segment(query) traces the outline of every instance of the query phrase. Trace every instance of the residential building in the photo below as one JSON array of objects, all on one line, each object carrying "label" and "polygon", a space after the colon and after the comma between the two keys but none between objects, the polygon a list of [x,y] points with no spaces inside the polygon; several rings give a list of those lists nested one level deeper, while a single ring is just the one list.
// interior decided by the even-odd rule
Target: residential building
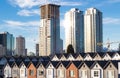
[{"label": "residential building", "polygon": [[47,5],[43,5],[39,8],[41,8],[41,19],[40,24],[39,43],[39,56],[49,56],[51,54],[57,53],[61,52],[63,48],[62,49],[63,43],[63,42],[60,38],[60,19],[59,15],[60,17],[59,7],[60,7],[59,5],[51,4],[45,4]]},{"label": "residential building", "polygon": [[12,55],[14,51],[14,39],[13,35],[7,32],[2,32],[4,33],[0,33],[0,46],[1,44],[4,48],[5,46],[5,55],[7,55],[12,56]]},{"label": "residential building", "polygon": [[26,56],[25,47],[25,38],[21,36],[17,37],[16,38],[16,48],[15,55],[21,56],[19,55]]},{"label": "residential building", "polygon": [[[27,74],[28,76],[27,71],[27,65],[29,65],[29,62],[22,61],[24,62],[21,62],[19,66],[20,72],[20,78],[27,78]],[[27,63],[27,64],[26,65],[26,63]]]},{"label": "residential building", "polygon": [[119,78],[118,75],[118,63],[115,61],[109,61],[107,65],[105,65],[104,70],[104,77],[102,78]]},{"label": "residential building", "polygon": [[78,69],[73,63],[72,61],[67,67],[66,70],[66,78],[78,78]]},{"label": "residential building", "polygon": [[27,68],[27,74],[28,72],[27,77],[28,78],[37,78],[37,71],[36,67],[37,63],[35,62],[30,62]]},{"label": "residential building", "polygon": [[[44,64],[46,65],[46,63],[45,62],[38,62],[38,63],[36,67],[37,68],[37,78],[46,78],[46,72],[45,71],[46,70]],[[44,64],[43,64],[44,63]]]},{"label": "residential building", "polygon": [[85,33],[84,37],[85,45],[84,43],[85,51],[86,52],[101,52],[102,50],[102,45],[98,45],[99,43],[102,44],[103,42],[103,35],[102,20],[102,11],[101,13],[98,9],[94,8],[89,8],[85,11],[84,20],[84,35]]},{"label": "residential building", "polygon": [[84,22],[83,15],[83,11],[81,11],[75,8],[72,8],[70,11],[66,12],[65,17],[65,24],[64,22],[65,30],[65,48],[67,51],[67,47],[70,45],[72,45],[74,49],[74,52],[83,52],[84,50]]}]

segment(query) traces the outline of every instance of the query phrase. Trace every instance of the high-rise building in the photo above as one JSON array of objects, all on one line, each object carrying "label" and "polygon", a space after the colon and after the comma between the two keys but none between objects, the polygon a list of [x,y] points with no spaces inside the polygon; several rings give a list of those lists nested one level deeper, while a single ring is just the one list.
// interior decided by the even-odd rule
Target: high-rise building
[{"label": "high-rise building", "polygon": [[36,56],[39,56],[39,44],[36,44]]},{"label": "high-rise building", "polygon": [[51,4],[45,4],[47,5],[43,5],[39,8],[41,8],[41,16],[40,25],[40,29],[39,33],[40,31],[39,40],[39,56],[47,56],[54,53],[59,53],[60,51],[61,49],[62,51],[62,40],[60,38],[60,20],[59,15],[60,17],[59,12],[59,7],[60,7],[59,5]]},{"label": "high-rise building", "polygon": [[7,32],[2,32],[4,33],[0,33],[0,46],[1,44],[4,48],[5,46],[5,55],[7,55],[11,56],[13,54],[14,50],[14,39],[13,35]]},{"label": "high-rise building", "polygon": [[68,45],[72,45],[74,49],[74,52],[83,52],[84,50],[84,22],[83,15],[83,11],[81,11],[75,8],[73,8],[65,14],[65,25],[64,23],[65,27],[65,47],[67,50]]},{"label": "high-rise building", "polygon": [[26,56],[25,47],[25,38],[21,36],[17,37],[16,38],[16,48],[15,55],[18,55],[21,56],[19,55]]},{"label": "high-rise building", "polygon": [[84,19],[84,23],[85,29],[84,27],[85,31],[84,29],[85,37],[85,52],[98,52],[102,50],[102,46],[99,46],[96,44],[104,42],[103,41],[103,35],[102,28],[103,30],[102,25],[102,11],[101,13],[98,9],[92,8],[90,8],[86,10],[85,13]]}]

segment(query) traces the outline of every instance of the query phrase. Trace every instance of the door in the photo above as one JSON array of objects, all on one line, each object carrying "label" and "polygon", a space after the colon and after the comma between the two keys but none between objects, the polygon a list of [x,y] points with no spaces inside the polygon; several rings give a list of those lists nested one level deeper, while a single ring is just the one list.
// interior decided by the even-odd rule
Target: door
[{"label": "door", "polygon": [[107,73],[107,78],[114,78],[114,70],[108,70]]},{"label": "door", "polygon": [[99,70],[92,70],[91,73],[91,78],[101,78],[101,71]]},{"label": "door", "polygon": [[54,78],[54,73],[53,69],[47,69],[47,76],[46,74],[47,78]]},{"label": "door", "polygon": [[87,70],[81,70],[80,72],[81,78],[87,78]]}]

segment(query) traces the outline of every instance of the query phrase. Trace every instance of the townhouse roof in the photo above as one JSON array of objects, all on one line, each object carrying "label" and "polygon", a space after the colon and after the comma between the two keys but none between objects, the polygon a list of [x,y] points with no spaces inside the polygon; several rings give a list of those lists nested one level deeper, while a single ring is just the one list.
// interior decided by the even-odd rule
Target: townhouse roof
[{"label": "townhouse roof", "polygon": [[80,55],[84,58],[85,58],[87,54],[85,53],[80,53]]},{"label": "townhouse roof", "polygon": [[52,64],[56,69],[60,63],[58,62],[60,61],[51,61]]},{"label": "townhouse roof", "polygon": [[66,69],[70,64],[72,62],[68,61],[61,61],[61,62]]},{"label": "townhouse roof", "polygon": [[4,65],[0,65],[0,69],[3,69],[4,67]]},{"label": "townhouse roof", "polygon": [[77,68],[82,67],[80,66],[84,63],[81,61],[72,61],[73,63]]},{"label": "townhouse roof", "polygon": [[112,63],[118,70],[118,61],[112,61]]},{"label": "townhouse roof", "polygon": [[97,53],[101,58],[104,57],[105,53],[106,52],[97,52]]},{"label": "townhouse roof", "polygon": [[88,53],[93,59],[97,54],[98,53]]},{"label": "townhouse roof", "polygon": [[107,54],[111,57],[113,57],[115,53],[116,52],[107,52]]},{"label": "townhouse roof", "polygon": [[72,55],[75,59],[76,58],[79,56],[79,53],[72,53]]},{"label": "townhouse roof", "polygon": [[90,68],[93,64],[95,61],[84,61],[85,64]]},{"label": "townhouse roof", "polygon": [[41,61],[42,65],[46,68],[46,67],[49,62],[50,61]]},{"label": "townhouse roof", "polygon": [[109,62],[107,61],[97,61],[98,64],[103,68],[104,68],[104,66]]}]

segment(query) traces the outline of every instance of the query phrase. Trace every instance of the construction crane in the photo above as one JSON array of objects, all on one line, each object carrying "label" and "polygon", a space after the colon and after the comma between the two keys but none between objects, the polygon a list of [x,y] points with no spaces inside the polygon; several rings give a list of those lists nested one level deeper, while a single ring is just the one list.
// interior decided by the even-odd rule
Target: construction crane
[{"label": "construction crane", "polygon": [[106,43],[98,42],[97,45],[101,47],[101,46],[106,45],[107,45],[107,51],[110,51],[110,48],[111,44],[118,43],[120,44],[120,41],[117,41],[111,42],[110,43],[109,38]]}]

